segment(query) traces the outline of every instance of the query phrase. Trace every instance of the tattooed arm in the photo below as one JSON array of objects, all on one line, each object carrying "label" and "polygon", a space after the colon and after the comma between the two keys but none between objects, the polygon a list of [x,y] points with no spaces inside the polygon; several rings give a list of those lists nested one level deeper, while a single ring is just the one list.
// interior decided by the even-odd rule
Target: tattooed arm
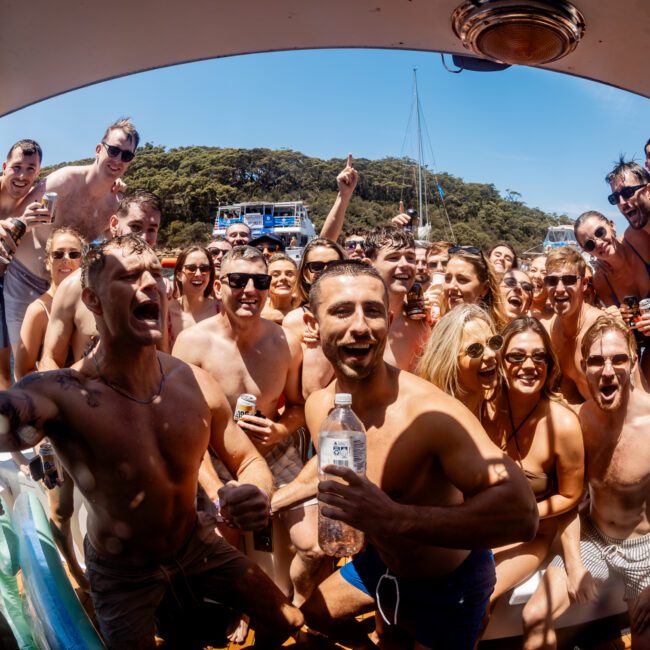
[{"label": "tattooed arm", "polygon": [[51,398],[47,396],[47,389],[51,384],[54,375],[59,373],[33,373],[26,377],[9,390],[0,392],[0,451],[15,451],[29,448],[41,441],[44,436],[43,427],[47,421],[55,419],[58,413],[58,408]]}]

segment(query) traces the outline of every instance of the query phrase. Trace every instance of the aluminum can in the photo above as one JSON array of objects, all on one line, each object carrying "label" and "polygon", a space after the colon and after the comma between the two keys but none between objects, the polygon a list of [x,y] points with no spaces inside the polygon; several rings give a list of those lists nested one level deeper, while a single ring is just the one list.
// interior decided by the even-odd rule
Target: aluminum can
[{"label": "aluminum can", "polygon": [[419,283],[415,283],[407,295],[407,300],[406,313],[409,318],[415,320],[425,319],[426,313],[424,305],[423,293],[421,285]]},{"label": "aluminum can", "polygon": [[234,420],[236,421],[246,414],[255,414],[256,408],[256,397],[251,394],[242,394],[238,397],[234,413]]},{"label": "aluminum can", "polygon": [[[11,225],[6,229],[16,244],[18,244],[26,232],[26,226],[20,219],[12,218],[8,220]],[[5,264],[9,264],[13,256],[11,253],[0,248],[0,263]]]},{"label": "aluminum can", "polygon": [[55,453],[54,452],[52,444],[48,442],[44,442],[41,446],[39,452],[43,465],[43,471],[45,478],[49,479],[49,483],[48,487],[51,489],[57,485],[58,476],[58,472]]},{"label": "aluminum can", "polygon": [[45,192],[41,200],[42,206],[48,210],[52,221],[54,220],[54,215],[55,205],[59,195],[55,192]]}]

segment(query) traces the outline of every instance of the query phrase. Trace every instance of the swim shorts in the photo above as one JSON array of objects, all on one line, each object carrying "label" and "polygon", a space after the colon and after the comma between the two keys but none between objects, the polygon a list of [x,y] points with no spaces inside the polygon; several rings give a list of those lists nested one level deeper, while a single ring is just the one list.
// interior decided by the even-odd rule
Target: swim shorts
[{"label": "swim shorts", "polygon": [[454,571],[444,576],[419,580],[394,576],[386,566],[373,546],[367,545],[365,549],[350,562],[340,569],[341,576],[353,586],[375,599],[382,612],[388,605],[395,610],[394,623],[400,624],[398,616],[401,612],[405,618],[414,623],[416,640],[425,646],[458,650],[472,650],[482,629],[485,614],[496,580],[494,560],[491,550],[473,550]]},{"label": "swim shorts", "polygon": [[6,348],[10,346],[9,337],[6,320],[5,314],[4,297],[4,277],[0,277],[0,348]]},{"label": "swim shorts", "polygon": [[186,606],[188,600],[198,605],[206,598],[227,605],[230,600],[228,595],[234,583],[253,563],[214,532],[215,520],[204,513],[198,513],[198,520],[190,537],[176,555],[163,563],[146,566],[125,564],[117,558],[101,556],[90,543],[87,536],[84,541],[85,558],[88,578],[91,586],[91,597],[101,632],[108,646],[119,643],[135,645],[145,639],[154,639],[154,614],[166,594],[171,594],[181,606]]},{"label": "swim shorts", "polygon": [[[618,539],[607,536],[594,524],[588,513],[583,513],[580,517],[581,526],[580,545],[580,555],[586,569],[590,572],[596,583],[600,585],[617,578],[622,579],[625,587],[624,600],[635,600],[643,590],[650,586],[650,534],[632,539]],[[556,556],[549,565],[564,567],[563,557]]]}]

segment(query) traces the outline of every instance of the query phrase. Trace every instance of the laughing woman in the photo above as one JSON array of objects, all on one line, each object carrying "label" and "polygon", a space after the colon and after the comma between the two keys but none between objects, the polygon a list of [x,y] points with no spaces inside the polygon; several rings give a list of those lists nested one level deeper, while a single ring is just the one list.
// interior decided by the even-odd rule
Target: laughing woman
[{"label": "laughing woman", "polygon": [[497,582],[492,601],[530,576],[539,566],[546,556],[557,531],[557,517],[571,510],[577,503],[583,491],[584,453],[580,426],[577,416],[562,403],[556,391],[560,376],[559,365],[546,330],[535,318],[521,317],[511,321],[503,331],[503,345],[500,355],[502,386],[489,419],[482,421],[492,440],[518,464],[526,476],[537,500],[540,522],[538,533],[532,541],[494,549],[497,572]]},{"label": "laughing woman", "polygon": [[503,276],[500,282],[499,287],[502,302],[506,316],[509,321],[528,313],[532,303],[534,288],[530,276],[525,272],[518,269],[509,269]]}]

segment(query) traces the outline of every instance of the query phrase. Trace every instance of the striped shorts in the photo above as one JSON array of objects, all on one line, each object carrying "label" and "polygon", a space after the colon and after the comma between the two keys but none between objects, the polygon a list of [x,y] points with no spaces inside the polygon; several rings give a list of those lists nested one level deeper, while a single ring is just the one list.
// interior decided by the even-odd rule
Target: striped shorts
[{"label": "striped shorts", "polygon": [[[609,537],[596,527],[588,514],[581,514],[581,523],[580,553],[584,566],[591,574],[597,584],[602,584],[618,577],[623,580],[625,588],[624,600],[635,600],[646,587],[650,586],[650,533],[634,539],[617,539]],[[549,565],[564,567],[564,562],[560,556],[556,556]]]}]

